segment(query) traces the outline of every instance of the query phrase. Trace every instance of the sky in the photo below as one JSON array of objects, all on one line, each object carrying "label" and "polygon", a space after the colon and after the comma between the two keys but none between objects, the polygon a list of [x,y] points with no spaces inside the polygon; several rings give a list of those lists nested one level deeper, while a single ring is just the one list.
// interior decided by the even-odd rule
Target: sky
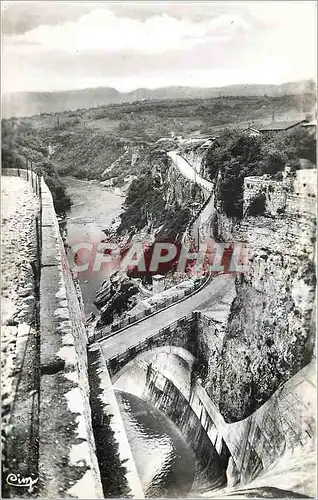
[{"label": "sky", "polygon": [[276,84],[312,78],[316,78],[317,14],[315,1],[233,1],[185,2],[131,2],[80,2],[48,1],[2,2],[2,92],[29,91],[53,91],[105,86],[110,86],[122,91],[129,91],[139,87],[153,88],[171,85],[209,87],[246,83],[269,83]]}]

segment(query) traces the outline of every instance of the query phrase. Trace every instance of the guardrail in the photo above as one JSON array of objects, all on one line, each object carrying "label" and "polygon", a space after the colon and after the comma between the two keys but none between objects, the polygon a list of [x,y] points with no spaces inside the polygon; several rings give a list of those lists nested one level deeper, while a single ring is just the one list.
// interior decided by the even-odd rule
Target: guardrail
[{"label": "guardrail", "polygon": [[31,185],[34,193],[41,197],[41,180],[42,176],[38,175],[36,171],[32,167],[28,167],[27,162],[25,168],[11,167],[2,167],[1,171],[1,175],[6,175],[10,176],[23,178],[28,181]]},{"label": "guardrail", "polygon": [[165,345],[176,345],[176,341],[174,340],[173,344],[169,344],[169,340],[171,340],[171,334],[178,326],[182,326],[186,322],[192,320],[194,321],[196,316],[196,312],[192,312],[187,315],[182,317],[156,332],[145,339],[131,346],[120,353],[106,360],[107,365],[110,371],[111,375],[113,375],[118,371],[130,360],[137,356],[137,354],[147,349],[157,347],[163,343]]},{"label": "guardrail", "polygon": [[178,296],[169,297],[164,302],[164,304],[155,304],[150,308],[135,315],[124,319],[118,322],[103,328],[102,330],[91,335],[88,341],[89,345],[102,340],[109,338],[118,333],[155,315],[169,308],[178,303],[182,302],[202,289],[209,283],[212,278],[212,275],[206,275],[201,282],[196,282],[192,289],[185,290],[182,297]]}]

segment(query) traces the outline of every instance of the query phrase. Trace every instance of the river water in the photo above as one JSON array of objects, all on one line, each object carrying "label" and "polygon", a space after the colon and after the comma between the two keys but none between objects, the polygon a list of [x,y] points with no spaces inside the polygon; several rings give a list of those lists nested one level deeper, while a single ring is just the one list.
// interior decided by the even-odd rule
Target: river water
[{"label": "river water", "polygon": [[151,404],[131,394],[116,391],[117,398],[128,438],[145,495],[149,497],[167,497],[186,496],[190,491],[194,478],[194,455],[185,442],[181,434],[171,420],[166,417],[163,412],[159,411]]},{"label": "river water", "polygon": [[[127,435],[146,496],[151,497],[168,497],[185,496],[190,491],[194,477],[195,463],[193,454],[175,425],[160,411],[151,404],[129,393],[116,391],[118,401]],[[71,198],[72,206],[67,216],[67,244],[71,246],[80,242],[91,242],[95,244],[105,237],[103,229],[107,228],[120,213],[124,199],[116,195],[99,184],[68,177],[64,178],[68,193]],[[91,272],[79,273],[79,277],[86,313],[97,311],[93,303],[96,291],[102,282],[110,273],[104,265],[101,272]],[[69,256],[71,267],[74,263],[73,257]]]},{"label": "river water", "polygon": [[[110,227],[111,223],[120,213],[124,198],[113,193],[97,182],[85,181],[69,177],[64,177],[64,181],[67,188],[67,192],[70,197],[72,202],[72,206],[66,217],[67,243],[71,249],[75,245],[83,243],[92,243],[94,249],[89,256],[87,252],[83,261],[89,261],[89,269],[85,272],[79,272],[78,277],[80,282],[86,314],[98,311],[93,303],[96,292],[105,278],[109,277],[109,269],[104,263],[99,271],[93,271],[93,266],[96,246],[105,236],[103,229]],[[73,269],[74,263],[74,255],[69,250],[68,254],[70,264]]]}]

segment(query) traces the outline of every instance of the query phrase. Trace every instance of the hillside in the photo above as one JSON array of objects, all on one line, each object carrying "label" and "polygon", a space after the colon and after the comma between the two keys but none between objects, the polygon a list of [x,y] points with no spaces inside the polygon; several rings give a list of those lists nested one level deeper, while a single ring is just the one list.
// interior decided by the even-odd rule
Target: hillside
[{"label": "hillside", "polygon": [[19,116],[30,116],[41,113],[61,112],[67,110],[84,109],[111,104],[149,100],[172,99],[205,99],[222,96],[260,96],[277,97],[285,95],[299,95],[307,93],[315,93],[315,83],[311,81],[303,81],[299,82],[291,82],[278,85],[243,84],[220,87],[199,88],[195,87],[167,87],[152,89],[139,88],[131,92],[120,92],[110,87],[90,88],[79,90],[72,90],[56,92],[22,92],[3,95],[2,112],[4,117]]},{"label": "hillside", "polygon": [[277,120],[305,118],[312,119],[315,102],[315,94],[305,94],[301,96],[287,95],[276,97],[253,96],[239,97],[219,97],[208,99],[192,99],[158,100],[117,104],[57,113],[44,113],[29,117],[2,121],[3,139],[3,164],[10,161],[8,154],[15,155],[20,153],[32,161],[38,160],[40,164],[46,163],[46,170],[56,171],[60,176],[64,175],[105,181],[114,187],[125,187],[138,172],[138,165],[148,154],[155,150],[175,147],[174,137],[219,134],[225,127],[244,129],[249,125],[260,126],[272,122],[273,110]]}]

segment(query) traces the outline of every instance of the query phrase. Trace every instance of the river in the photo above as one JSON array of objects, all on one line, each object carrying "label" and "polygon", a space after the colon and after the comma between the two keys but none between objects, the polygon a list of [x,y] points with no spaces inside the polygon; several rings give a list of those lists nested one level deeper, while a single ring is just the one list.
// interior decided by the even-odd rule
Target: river
[{"label": "river", "polygon": [[[185,496],[190,490],[193,482],[195,466],[193,453],[186,443],[176,426],[160,411],[151,404],[131,394],[116,391],[117,397],[128,438],[145,493],[149,497],[166,497]],[[67,187],[67,192],[71,198],[72,206],[66,218],[67,243],[71,246],[80,242],[91,242],[95,244],[106,236],[103,232],[120,213],[124,199],[95,182],[83,181],[68,176],[64,180]],[[93,272],[79,273],[79,277],[86,314],[97,311],[93,303],[97,289],[109,273],[105,265],[102,272]],[[71,266],[75,264],[69,256]]]},{"label": "river", "polygon": [[[70,177],[64,177],[64,181],[67,187],[67,194],[71,197],[72,206],[66,217],[67,226],[66,224],[67,236],[66,241],[70,248],[76,244],[91,242],[95,246],[106,236],[103,230],[109,227],[114,219],[120,214],[124,198],[115,194],[97,182],[85,181]],[[95,298],[95,294],[104,279],[109,277],[109,270],[104,263],[99,272],[94,272],[92,268],[94,253],[93,251],[90,261],[90,266],[87,272],[79,272],[78,277],[80,282],[86,314],[98,311],[93,303]],[[72,269],[74,265],[74,258],[69,250],[68,256]]]}]

